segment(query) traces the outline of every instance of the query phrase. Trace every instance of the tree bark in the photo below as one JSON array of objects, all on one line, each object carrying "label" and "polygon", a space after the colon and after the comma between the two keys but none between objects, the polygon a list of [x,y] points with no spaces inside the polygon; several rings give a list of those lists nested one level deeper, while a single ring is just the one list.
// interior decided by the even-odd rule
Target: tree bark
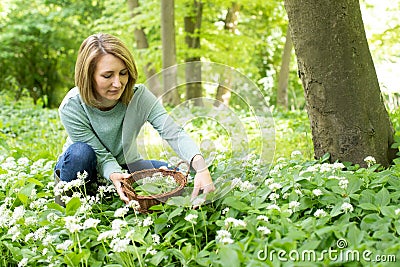
[{"label": "tree bark", "polygon": [[306,105],[312,131],[315,155],[318,159],[326,153],[330,153],[332,162],[337,160],[346,161],[365,166],[364,157],[373,156],[377,162],[387,167],[395,156],[392,146],[394,131],[382,99],[376,73],[366,38],[359,2],[352,0],[340,0],[336,1],[326,0],[285,0],[285,7],[288,14],[290,30],[298,62],[299,74],[305,91]]},{"label": "tree bark", "polygon": [[[186,65],[185,71],[186,81],[186,100],[195,99],[194,105],[202,105],[201,97],[202,97],[201,69],[200,56],[190,56],[185,59]],[[191,12],[186,16],[184,18],[184,26],[186,35],[185,37],[185,41],[189,49],[200,49],[200,33],[202,16],[203,4],[201,1],[194,0],[191,8]]]},{"label": "tree bark", "polygon": [[[152,66],[151,62],[147,62],[143,68],[146,78],[148,82],[149,90],[157,97],[162,96],[162,90],[160,82],[155,75],[157,73],[155,68]],[[149,47],[148,41],[143,28],[135,28],[134,32],[134,36],[136,41],[136,46],[139,51],[150,48]],[[128,6],[131,13],[133,19],[138,14],[135,9],[139,6],[139,0],[128,0]]]},{"label": "tree bark", "polygon": [[288,28],[286,35],[286,39],[283,52],[280,71],[279,72],[278,86],[277,95],[277,106],[287,109],[288,107],[288,86],[290,67],[290,63],[292,48],[292,43],[289,29]]},{"label": "tree bark", "polygon": [[[233,2],[231,7],[229,8],[225,18],[224,25],[224,29],[234,34],[237,25],[238,17],[238,13],[240,9],[240,5],[238,3],[234,2]],[[231,93],[229,89],[231,81],[227,78],[224,85],[219,84],[217,88],[216,99],[216,104],[221,103],[222,103],[227,106],[229,105],[230,97],[231,97]]]},{"label": "tree bark", "polygon": [[162,51],[163,85],[164,91],[163,102],[173,105],[178,105],[180,101],[179,93],[176,87],[177,85],[176,51],[175,30],[174,7],[174,0],[161,0],[161,27]]}]

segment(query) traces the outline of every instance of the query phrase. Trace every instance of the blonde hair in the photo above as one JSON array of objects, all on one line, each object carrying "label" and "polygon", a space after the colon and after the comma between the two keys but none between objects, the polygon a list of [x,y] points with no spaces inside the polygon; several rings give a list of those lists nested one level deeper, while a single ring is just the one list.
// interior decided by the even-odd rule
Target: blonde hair
[{"label": "blonde hair", "polygon": [[132,54],[123,42],[116,37],[109,34],[99,33],[90,36],[84,40],[80,47],[75,67],[75,84],[79,89],[80,94],[85,104],[96,107],[99,107],[99,102],[96,98],[94,76],[96,65],[102,55],[110,54],[118,58],[124,62],[128,71],[129,77],[124,91],[121,96],[120,100],[123,104],[128,105],[133,95],[133,87],[136,82],[138,73]]}]

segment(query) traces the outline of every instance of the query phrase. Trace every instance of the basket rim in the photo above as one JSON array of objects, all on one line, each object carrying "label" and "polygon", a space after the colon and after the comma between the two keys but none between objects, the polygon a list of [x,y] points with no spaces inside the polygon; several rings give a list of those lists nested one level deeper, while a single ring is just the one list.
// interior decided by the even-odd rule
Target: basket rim
[{"label": "basket rim", "polygon": [[[173,195],[182,191],[187,184],[187,178],[189,174],[190,168],[187,162],[182,161],[177,164],[174,170],[157,168],[147,169],[142,170],[131,173],[130,177],[122,180],[121,185],[123,192],[127,194],[126,189],[132,195],[134,200],[158,200],[167,197],[173,196]],[[164,193],[144,196],[138,195],[129,183],[134,183],[139,180],[146,178],[144,177],[140,177],[136,180],[133,176],[138,175],[145,173],[158,173],[156,172],[167,173],[171,173],[178,184],[179,182],[179,186],[170,191]],[[181,163],[186,163],[188,166],[188,170],[186,174],[176,170]],[[184,178],[183,181],[178,181],[175,179],[175,175],[180,175]],[[130,181],[133,179],[133,182]]]}]

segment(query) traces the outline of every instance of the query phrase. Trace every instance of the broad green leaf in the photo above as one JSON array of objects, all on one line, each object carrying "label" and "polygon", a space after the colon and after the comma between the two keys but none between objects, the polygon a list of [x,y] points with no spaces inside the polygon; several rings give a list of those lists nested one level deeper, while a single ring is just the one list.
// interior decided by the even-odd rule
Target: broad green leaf
[{"label": "broad green leaf", "polygon": [[181,214],[183,210],[183,208],[182,207],[178,207],[172,211],[168,216],[168,221],[169,221],[173,218]]},{"label": "broad green leaf", "polygon": [[369,189],[368,189],[361,191],[360,196],[359,203],[374,203],[375,197],[375,192]]},{"label": "broad green leaf", "polygon": [[28,177],[27,182],[32,183],[41,187],[44,187],[43,183],[38,180],[34,178],[29,178]]},{"label": "broad green leaf", "polygon": [[390,202],[390,195],[387,189],[386,188],[382,188],[375,196],[375,204],[379,207],[381,208],[388,205]]},{"label": "broad green leaf", "polygon": [[313,250],[317,249],[317,248],[321,242],[320,240],[309,240],[311,241],[306,240],[299,249],[300,252],[306,250]]},{"label": "broad green leaf", "polygon": [[28,202],[28,200],[31,195],[32,191],[35,187],[35,184],[31,183],[27,184],[18,192],[18,197],[25,206]]},{"label": "broad green leaf", "polygon": [[78,197],[74,197],[67,203],[66,208],[66,215],[74,215],[79,208],[80,208],[81,204],[80,199]]},{"label": "broad green leaf", "polygon": [[383,216],[385,216],[395,219],[399,216],[397,214],[396,216],[395,210],[400,207],[396,206],[385,206],[381,208],[381,212]]},{"label": "broad green leaf", "polygon": [[231,196],[224,199],[223,204],[224,204],[238,210],[238,211],[242,211],[249,210],[250,208],[248,205],[242,202],[237,198],[232,196]]},{"label": "broad green leaf", "polygon": [[235,249],[230,248],[232,247],[227,246],[223,246],[219,249],[219,253],[218,254],[220,258],[221,264],[223,266],[236,267],[240,267],[240,264],[239,257]]},{"label": "broad green leaf", "polygon": [[347,190],[346,188],[348,194],[352,194],[358,191],[363,183],[362,180],[357,177],[353,177],[355,176],[348,178],[349,182],[349,185],[348,183]]},{"label": "broad green leaf", "polygon": [[159,251],[155,254],[157,255],[152,256],[150,262],[152,264],[155,266],[159,266],[161,262],[165,256],[166,255],[164,251]]},{"label": "broad green leaf", "polygon": [[351,247],[358,247],[361,243],[364,237],[364,232],[359,229],[355,224],[351,224],[348,228],[347,238],[348,244]]},{"label": "broad green leaf", "polygon": [[371,210],[378,211],[378,209],[374,204],[370,203],[360,203],[362,204],[357,205],[361,208],[365,210]]}]

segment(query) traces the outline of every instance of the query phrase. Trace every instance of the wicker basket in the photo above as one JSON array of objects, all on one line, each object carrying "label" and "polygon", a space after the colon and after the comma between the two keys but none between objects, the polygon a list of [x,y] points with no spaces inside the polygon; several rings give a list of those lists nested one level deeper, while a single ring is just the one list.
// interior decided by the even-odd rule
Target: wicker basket
[{"label": "wicker basket", "polygon": [[[187,179],[190,169],[188,162],[180,161],[176,166],[174,170],[158,169],[150,169],[139,171],[132,173],[130,177],[122,181],[122,189],[125,194],[129,200],[137,200],[140,206],[139,212],[144,213],[151,212],[149,209],[151,206],[156,205],[162,202],[166,202],[170,197],[177,196],[181,195],[182,192],[187,183]],[[172,191],[160,194],[147,196],[141,196],[136,193],[132,185],[137,181],[146,177],[153,175],[155,173],[161,173],[165,176],[172,176],[179,185],[179,186],[172,190]],[[188,169],[186,175],[177,170],[179,165],[183,163],[187,164]]]}]

